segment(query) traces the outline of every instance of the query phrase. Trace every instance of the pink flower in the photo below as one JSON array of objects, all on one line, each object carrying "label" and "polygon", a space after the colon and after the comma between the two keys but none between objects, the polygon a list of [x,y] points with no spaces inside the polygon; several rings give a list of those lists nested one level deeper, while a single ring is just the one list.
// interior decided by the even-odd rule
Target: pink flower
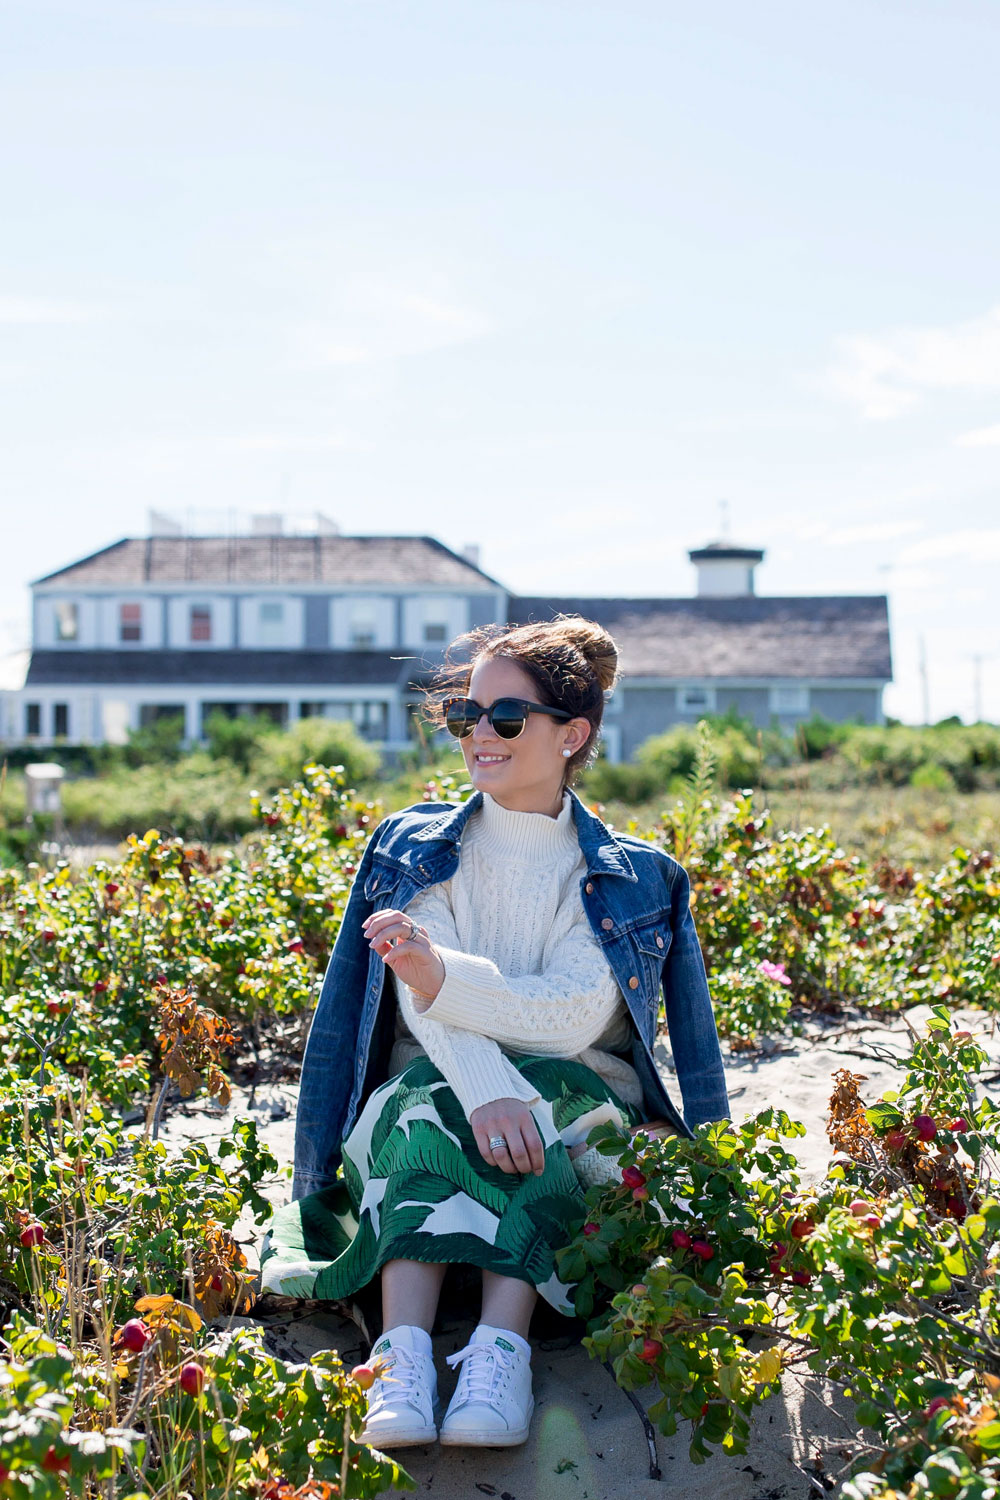
[{"label": "pink flower", "polygon": [[792,982],[788,976],[783,965],[774,963],[768,960],[762,960],[759,965],[760,971],[769,979],[790,987]]}]

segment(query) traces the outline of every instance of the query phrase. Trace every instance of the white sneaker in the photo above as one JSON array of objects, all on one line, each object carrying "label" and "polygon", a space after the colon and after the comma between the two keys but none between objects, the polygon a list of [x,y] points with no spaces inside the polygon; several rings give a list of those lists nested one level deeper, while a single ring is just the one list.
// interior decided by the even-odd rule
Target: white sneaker
[{"label": "white sneaker", "polygon": [[368,1392],[367,1414],[360,1440],[379,1449],[425,1444],[436,1440],[438,1407],[437,1378],[432,1356],[430,1338],[423,1329],[401,1325],[384,1334],[371,1349],[371,1362],[379,1361],[381,1373]]},{"label": "white sneaker", "polygon": [[470,1344],[447,1359],[449,1366],[462,1365],[460,1377],[440,1429],[441,1445],[515,1446],[526,1442],[534,1406],[531,1385],[530,1349],[526,1342],[505,1330],[479,1324]]}]

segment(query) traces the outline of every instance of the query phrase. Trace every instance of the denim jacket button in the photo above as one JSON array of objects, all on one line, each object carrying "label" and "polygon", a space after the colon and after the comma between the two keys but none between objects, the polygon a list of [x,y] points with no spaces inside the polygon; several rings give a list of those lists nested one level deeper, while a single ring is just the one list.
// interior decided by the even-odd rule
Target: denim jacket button
[{"label": "denim jacket button", "polygon": [[586,894],[592,894],[594,888],[592,882],[587,882],[585,888]]},{"label": "denim jacket button", "polygon": [[656,934],[656,943],[659,948],[662,948],[664,945],[664,940],[661,934]]},{"label": "denim jacket button", "polygon": [[604,917],[601,924],[603,929],[608,930],[612,929],[614,924],[612,919],[609,917]]},{"label": "denim jacket button", "polygon": [[638,988],[639,982],[638,978],[635,976],[630,976],[628,983],[630,988],[634,990],[634,989]]}]

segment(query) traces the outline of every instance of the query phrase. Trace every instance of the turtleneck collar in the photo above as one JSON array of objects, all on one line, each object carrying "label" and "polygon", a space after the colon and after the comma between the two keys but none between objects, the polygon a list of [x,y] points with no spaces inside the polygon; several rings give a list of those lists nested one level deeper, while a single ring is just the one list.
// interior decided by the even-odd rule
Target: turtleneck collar
[{"label": "turtleneck collar", "polygon": [[569,793],[564,790],[561,809],[555,818],[544,813],[516,811],[505,808],[484,791],[482,804],[477,817],[476,841],[482,851],[497,859],[513,858],[526,862],[548,862],[572,852],[577,855],[580,851]]}]

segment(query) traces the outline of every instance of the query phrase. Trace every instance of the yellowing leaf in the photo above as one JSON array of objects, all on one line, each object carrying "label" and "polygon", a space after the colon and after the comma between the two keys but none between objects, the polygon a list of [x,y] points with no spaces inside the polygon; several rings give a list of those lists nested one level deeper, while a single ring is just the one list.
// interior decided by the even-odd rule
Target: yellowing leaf
[{"label": "yellowing leaf", "polygon": [[779,1346],[760,1352],[755,1365],[754,1374],[757,1381],[763,1383],[769,1383],[775,1380],[780,1373],[782,1365],[781,1351]]},{"label": "yellowing leaf", "polygon": [[155,1315],[165,1313],[174,1306],[175,1298],[169,1294],[162,1294],[158,1295],[146,1295],[135,1302],[135,1312],[148,1313]]}]

